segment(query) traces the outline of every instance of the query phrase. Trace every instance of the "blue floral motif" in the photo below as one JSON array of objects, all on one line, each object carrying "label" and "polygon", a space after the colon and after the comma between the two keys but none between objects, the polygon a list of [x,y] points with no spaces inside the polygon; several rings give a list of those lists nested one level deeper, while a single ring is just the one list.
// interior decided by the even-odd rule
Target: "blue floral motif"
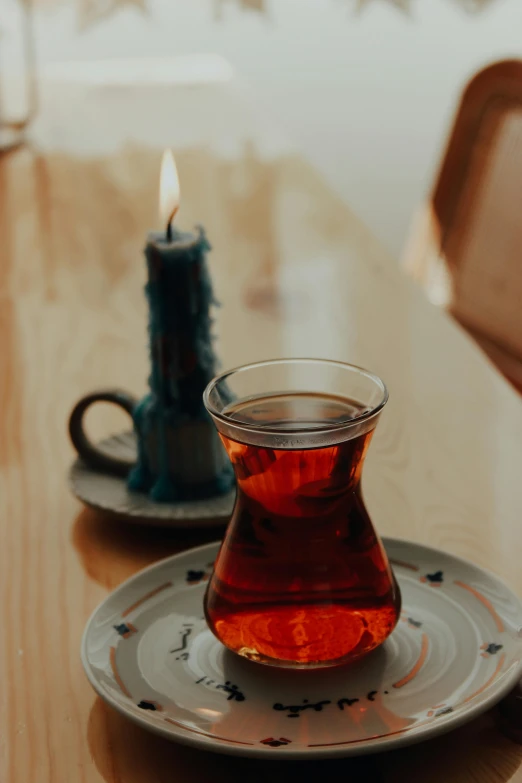
[{"label": "blue floral motif", "polygon": [[483,652],[481,653],[482,657],[486,658],[497,654],[502,648],[503,650],[503,645],[490,642],[492,643],[484,643],[480,648]]},{"label": "blue floral motif", "polygon": [[154,711],[161,710],[161,708],[156,702],[145,700],[141,700],[137,705],[140,709]]},{"label": "blue floral motif", "polygon": [[137,630],[134,625],[130,624],[123,623],[113,626],[114,630],[123,638],[125,639],[137,632]]},{"label": "blue floral motif", "polygon": [[188,570],[186,576],[186,583],[193,584],[202,581],[206,577],[205,570]]},{"label": "blue floral motif", "polygon": [[439,570],[438,571],[431,573],[426,574],[425,576],[421,577],[421,582],[430,584],[432,586],[438,587],[443,583],[444,579],[443,571]]}]

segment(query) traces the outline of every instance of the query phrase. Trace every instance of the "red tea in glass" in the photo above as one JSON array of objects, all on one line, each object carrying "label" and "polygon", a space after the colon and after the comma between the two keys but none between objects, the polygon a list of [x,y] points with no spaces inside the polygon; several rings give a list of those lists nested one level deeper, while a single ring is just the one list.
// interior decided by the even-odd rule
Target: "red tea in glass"
[{"label": "red tea in glass", "polygon": [[204,609],[211,630],[226,647],[250,659],[279,666],[315,667],[338,664],[359,657],[383,643],[395,626],[400,610],[400,594],[385,552],[365,508],[360,487],[362,464],[378,418],[388,394],[379,378],[349,365],[316,360],[288,360],[251,365],[221,376],[209,385],[205,398],[235,471],[237,482],[236,505],[207,590]]}]

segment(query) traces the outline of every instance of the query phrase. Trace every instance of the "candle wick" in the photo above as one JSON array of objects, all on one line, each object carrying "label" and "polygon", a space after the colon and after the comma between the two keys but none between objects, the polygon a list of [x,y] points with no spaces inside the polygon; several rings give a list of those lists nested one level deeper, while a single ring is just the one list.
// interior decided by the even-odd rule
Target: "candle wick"
[{"label": "candle wick", "polygon": [[166,238],[167,242],[171,242],[172,240],[172,224],[177,212],[179,207],[177,205],[173,210],[169,217],[166,230]]}]

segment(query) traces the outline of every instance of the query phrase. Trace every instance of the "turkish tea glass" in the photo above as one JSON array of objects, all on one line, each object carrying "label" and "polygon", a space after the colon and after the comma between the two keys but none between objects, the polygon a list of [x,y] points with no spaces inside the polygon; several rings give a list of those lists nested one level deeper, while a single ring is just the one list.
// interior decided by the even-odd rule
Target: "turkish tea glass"
[{"label": "turkish tea glass", "polygon": [[388,396],[384,383],[375,375],[355,366],[324,360],[293,359],[263,362],[234,369],[213,379],[203,396],[233,466],[237,481],[237,500],[205,597],[205,613],[210,629],[227,648],[246,658],[274,666],[309,668],[341,664],[362,656],[382,644],[395,627],[400,611],[400,593],[385,552],[366,509],[361,492],[361,470],[372,435]]}]

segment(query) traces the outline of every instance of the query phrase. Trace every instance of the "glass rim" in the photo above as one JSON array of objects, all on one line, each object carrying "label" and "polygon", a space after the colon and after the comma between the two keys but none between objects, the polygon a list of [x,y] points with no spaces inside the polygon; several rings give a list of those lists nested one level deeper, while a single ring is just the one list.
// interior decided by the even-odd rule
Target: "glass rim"
[{"label": "glass rim", "polygon": [[210,401],[210,394],[217,385],[233,375],[253,369],[276,365],[301,364],[312,364],[337,367],[341,369],[354,371],[372,381],[381,389],[381,399],[368,410],[357,416],[342,420],[331,424],[325,423],[316,429],[305,428],[298,426],[285,429],[285,434],[294,434],[298,433],[316,435],[344,430],[360,424],[378,415],[387,403],[389,396],[387,386],[379,376],[355,364],[334,360],[302,357],[304,358],[285,358],[260,361],[238,366],[225,371],[214,377],[207,385],[203,393],[203,401],[207,410],[212,416],[228,425],[241,430],[263,434],[282,436],[280,429],[235,420],[216,408]]}]

